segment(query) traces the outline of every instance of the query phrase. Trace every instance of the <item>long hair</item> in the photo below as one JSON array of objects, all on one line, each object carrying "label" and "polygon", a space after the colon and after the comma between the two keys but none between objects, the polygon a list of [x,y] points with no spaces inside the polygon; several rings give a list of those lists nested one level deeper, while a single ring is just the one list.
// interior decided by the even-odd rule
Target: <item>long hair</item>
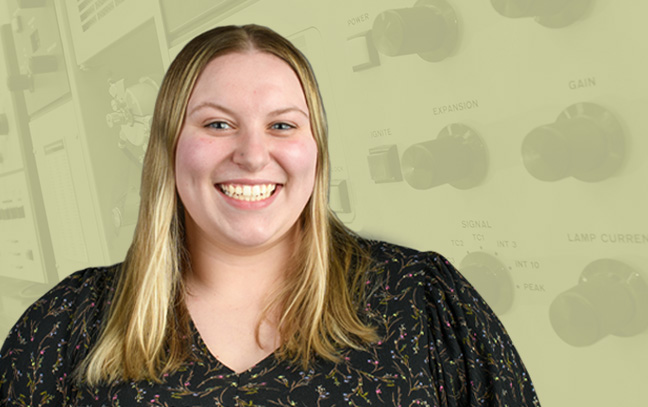
[{"label": "long hair", "polygon": [[268,28],[255,25],[215,27],[197,36],[184,47],[171,64],[162,82],[155,106],[149,143],[143,165],[139,216],[132,244],[119,270],[112,305],[98,340],[77,370],[77,377],[91,385],[104,381],[123,379],[159,381],[162,375],[178,369],[190,357],[191,329],[189,312],[186,307],[184,277],[190,265],[185,242],[184,209],[176,191],[174,169],[175,151],[189,98],[198,77],[208,63],[218,56],[238,52],[267,52],[280,58],[292,68],[301,82],[310,115],[310,124],[318,150],[314,190],[298,221],[301,235],[286,276],[286,283],[268,300],[261,319],[272,309],[279,309],[278,329],[282,344],[275,354],[278,358],[307,366],[315,356],[337,362],[340,348],[362,348],[376,339],[375,331],[358,316],[358,304],[363,294],[361,279],[370,259],[355,235],[339,222],[328,206],[329,168],[326,119],[321,97],[312,69],[304,56],[287,40]]}]

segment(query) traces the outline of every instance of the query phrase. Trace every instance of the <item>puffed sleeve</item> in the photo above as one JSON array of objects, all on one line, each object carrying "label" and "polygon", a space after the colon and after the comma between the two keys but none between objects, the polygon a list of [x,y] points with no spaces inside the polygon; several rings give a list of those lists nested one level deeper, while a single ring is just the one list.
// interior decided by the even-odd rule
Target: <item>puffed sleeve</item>
[{"label": "puffed sleeve", "polygon": [[540,406],[533,384],[526,369],[507,332],[495,314],[471,285],[444,257],[430,251],[428,261],[429,266],[425,278],[428,328],[429,334],[429,358],[430,368],[435,381],[442,405],[453,407],[479,406],[514,407]]},{"label": "puffed sleeve", "polygon": [[95,333],[100,312],[98,303],[106,294],[98,283],[106,280],[101,269],[87,269],[72,274],[63,280],[28,308],[10,331],[0,352],[0,406],[63,406],[70,396],[71,375],[76,364],[85,356],[90,339]]}]

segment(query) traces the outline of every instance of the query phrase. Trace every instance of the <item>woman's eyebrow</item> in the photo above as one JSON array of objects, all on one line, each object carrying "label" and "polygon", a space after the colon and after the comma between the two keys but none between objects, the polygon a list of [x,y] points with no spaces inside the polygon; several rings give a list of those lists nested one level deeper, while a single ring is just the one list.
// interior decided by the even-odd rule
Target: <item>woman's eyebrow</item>
[{"label": "woman's eyebrow", "polygon": [[309,118],[309,115],[301,109],[293,106],[294,107],[289,107],[275,110],[269,113],[270,116],[276,116],[287,112],[294,111],[295,111],[302,114],[303,115],[307,118]]},{"label": "woman's eyebrow", "polygon": [[193,108],[188,112],[188,115],[192,115],[196,112],[205,108],[211,108],[219,110],[231,115],[234,113],[232,111],[228,109],[223,106],[213,102],[207,101],[206,101],[199,104]]},{"label": "woman's eyebrow", "polygon": [[[211,108],[219,110],[231,115],[235,115],[233,111],[219,104],[209,101],[205,101],[192,108],[188,113],[188,115],[192,115],[196,112],[205,108]],[[295,106],[289,106],[291,107],[282,108],[274,110],[269,113],[269,116],[277,116],[288,112],[293,111],[303,114],[307,119],[309,116],[306,112],[299,108]]]}]

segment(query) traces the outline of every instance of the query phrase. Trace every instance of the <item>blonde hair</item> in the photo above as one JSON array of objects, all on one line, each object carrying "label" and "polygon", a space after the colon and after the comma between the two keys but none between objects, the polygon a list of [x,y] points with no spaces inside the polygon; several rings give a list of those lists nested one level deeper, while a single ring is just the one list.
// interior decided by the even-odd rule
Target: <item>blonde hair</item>
[{"label": "blonde hair", "polygon": [[211,60],[227,53],[256,51],[270,53],[284,60],[295,72],[301,82],[309,110],[312,132],[318,148],[315,182],[313,193],[300,218],[301,234],[284,286],[267,304],[264,315],[273,307],[280,308],[278,328],[283,343],[274,354],[280,359],[308,366],[314,356],[337,362],[340,348],[361,348],[376,340],[375,330],[359,319],[358,312],[363,293],[362,276],[370,259],[353,233],[340,223],[328,206],[329,162],[325,113],[316,81],[308,61],[289,41],[268,28],[255,25],[217,27],[192,39],[175,58],[164,77],[156,103],[149,142],[143,166],[139,217],[133,240],[124,262],[119,269],[113,303],[98,341],[77,370],[77,377],[91,385],[101,382],[122,379],[159,381],[163,374],[175,371],[190,357],[191,330],[190,317],[184,302],[185,291],[184,276],[190,265],[185,246],[184,209],[176,191],[174,168],[175,151],[190,94],[199,75]]}]

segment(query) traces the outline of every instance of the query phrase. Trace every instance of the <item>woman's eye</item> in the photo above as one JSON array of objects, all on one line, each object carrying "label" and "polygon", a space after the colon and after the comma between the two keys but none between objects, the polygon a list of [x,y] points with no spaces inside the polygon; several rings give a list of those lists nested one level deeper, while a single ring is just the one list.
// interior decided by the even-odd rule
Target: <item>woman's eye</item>
[{"label": "woman's eye", "polygon": [[215,129],[226,129],[230,128],[229,124],[225,122],[221,121],[217,121],[210,123],[205,127],[209,127]]},{"label": "woman's eye", "polygon": [[283,122],[279,122],[272,125],[272,128],[278,130],[286,130],[293,129],[295,126]]}]

